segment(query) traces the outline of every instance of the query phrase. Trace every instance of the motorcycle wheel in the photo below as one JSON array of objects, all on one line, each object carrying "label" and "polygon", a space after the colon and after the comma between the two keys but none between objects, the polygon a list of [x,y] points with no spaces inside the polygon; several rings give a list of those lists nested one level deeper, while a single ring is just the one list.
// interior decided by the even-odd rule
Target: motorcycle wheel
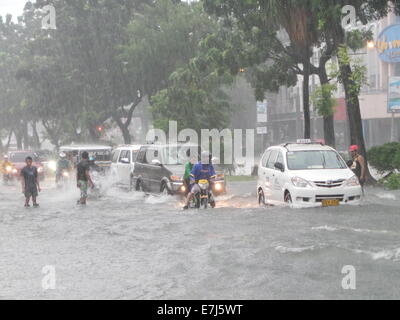
[{"label": "motorcycle wheel", "polygon": [[201,207],[201,203],[200,196],[201,195],[197,194],[195,196],[195,208],[198,209]]}]

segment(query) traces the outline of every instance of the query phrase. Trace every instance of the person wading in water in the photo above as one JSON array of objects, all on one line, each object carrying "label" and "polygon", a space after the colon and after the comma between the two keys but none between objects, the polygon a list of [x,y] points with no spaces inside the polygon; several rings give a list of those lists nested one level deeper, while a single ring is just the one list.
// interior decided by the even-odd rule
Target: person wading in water
[{"label": "person wading in water", "polygon": [[363,156],[359,154],[359,147],[356,145],[352,145],[349,150],[351,154],[352,158],[352,163],[350,167],[358,178],[364,193],[364,186],[366,179],[366,165],[365,160]]}]

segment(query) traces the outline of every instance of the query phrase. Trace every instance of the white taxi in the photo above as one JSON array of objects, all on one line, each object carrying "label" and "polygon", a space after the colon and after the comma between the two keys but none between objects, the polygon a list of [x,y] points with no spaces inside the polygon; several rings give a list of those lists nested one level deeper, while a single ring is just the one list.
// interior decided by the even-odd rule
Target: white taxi
[{"label": "white taxi", "polygon": [[268,148],[263,155],[259,167],[257,190],[258,200],[260,205],[265,204],[290,204],[297,205],[301,207],[324,206],[337,206],[341,204],[356,204],[361,200],[362,190],[358,179],[342,158],[337,151],[330,147],[322,144],[315,144],[307,141],[299,143],[290,143],[278,146]]}]

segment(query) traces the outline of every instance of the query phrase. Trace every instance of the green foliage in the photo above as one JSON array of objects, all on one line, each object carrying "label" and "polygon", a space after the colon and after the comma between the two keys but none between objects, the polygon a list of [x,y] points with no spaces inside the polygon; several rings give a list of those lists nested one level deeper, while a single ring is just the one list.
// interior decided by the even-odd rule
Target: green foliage
[{"label": "green foliage", "polygon": [[390,171],[391,172],[396,170],[400,170],[400,143],[396,142],[388,143],[381,146],[377,146],[372,148],[368,151],[368,158],[371,165],[375,168],[381,173]]},{"label": "green foliage", "polygon": [[384,178],[379,181],[386,189],[391,190],[399,190],[400,188],[400,174],[390,174],[388,177]]},{"label": "green foliage", "polygon": [[331,116],[335,113],[335,109],[337,101],[333,96],[333,94],[337,89],[336,84],[325,84],[319,87],[312,93],[311,99],[320,116]]},{"label": "green foliage", "polygon": [[348,85],[348,99],[354,102],[357,100],[361,90],[363,86],[367,84],[367,69],[366,65],[362,64],[361,60],[352,60],[349,53],[349,49],[347,45],[340,45],[337,55],[339,61],[339,65],[343,67],[344,66],[351,65],[351,73],[344,72],[342,68],[339,68],[336,75],[340,83],[347,81]]}]

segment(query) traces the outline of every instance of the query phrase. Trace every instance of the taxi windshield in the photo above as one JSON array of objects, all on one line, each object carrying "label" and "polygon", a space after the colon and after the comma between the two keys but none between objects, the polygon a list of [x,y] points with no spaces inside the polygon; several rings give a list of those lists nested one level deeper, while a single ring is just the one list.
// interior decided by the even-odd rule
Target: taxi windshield
[{"label": "taxi windshield", "polygon": [[316,150],[314,151],[296,151],[287,153],[287,158],[288,168],[291,170],[302,170],[325,169],[343,169],[347,168],[346,164],[337,152],[324,150]]}]

